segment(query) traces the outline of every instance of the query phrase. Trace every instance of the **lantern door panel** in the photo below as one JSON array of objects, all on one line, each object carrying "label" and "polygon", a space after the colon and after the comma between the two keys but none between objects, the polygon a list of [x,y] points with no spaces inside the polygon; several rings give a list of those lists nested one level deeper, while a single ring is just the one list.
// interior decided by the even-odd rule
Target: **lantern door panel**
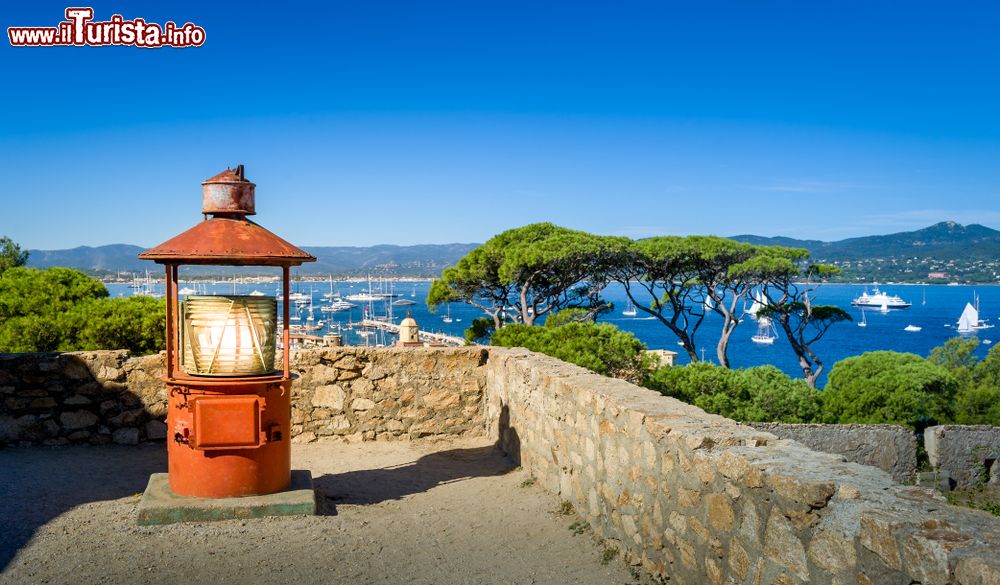
[{"label": "lantern door panel", "polygon": [[253,448],[261,446],[260,417],[263,405],[262,400],[259,396],[202,396],[191,398],[193,436],[191,446],[196,449],[207,450]]}]

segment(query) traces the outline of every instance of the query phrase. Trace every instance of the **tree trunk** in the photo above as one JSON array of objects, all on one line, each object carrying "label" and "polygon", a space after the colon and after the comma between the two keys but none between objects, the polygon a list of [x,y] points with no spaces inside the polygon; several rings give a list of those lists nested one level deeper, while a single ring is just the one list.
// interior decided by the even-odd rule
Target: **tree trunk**
[{"label": "tree trunk", "polygon": [[724,327],[717,345],[717,357],[721,366],[726,368],[730,368],[727,352],[728,342],[731,335],[735,330],[735,327]]}]

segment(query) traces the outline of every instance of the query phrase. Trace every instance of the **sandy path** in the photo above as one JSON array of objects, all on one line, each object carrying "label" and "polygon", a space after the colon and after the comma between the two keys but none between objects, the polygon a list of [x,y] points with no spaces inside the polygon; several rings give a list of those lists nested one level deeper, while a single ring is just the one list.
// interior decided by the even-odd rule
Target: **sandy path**
[{"label": "sandy path", "polygon": [[150,472],[166,470],[164,446],[7,449],[0,452],[0,583],[244,583],[447,584],[536,583],[625,584],[633,581],[619,559],[602,566],[600,549],[588,535],[575,536],[567,529],[576,517],[557,515],[558,499],[535,486],[522,487],[527,475],[510,464],[483,441],[296,445],[293,452],[293,467],[312,469],[323,515],[152,527],[134,526],[135,506]]}]

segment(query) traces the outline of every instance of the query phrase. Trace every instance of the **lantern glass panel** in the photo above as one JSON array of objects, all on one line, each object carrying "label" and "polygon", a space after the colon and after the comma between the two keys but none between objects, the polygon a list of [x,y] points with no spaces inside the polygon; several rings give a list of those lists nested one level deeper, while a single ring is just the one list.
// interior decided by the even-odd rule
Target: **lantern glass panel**
[{"label": "lantern glass panel", "polygon": [[276,345],[277,303],[273,297],[229,295],[190,296],[181,304],[182,322],[182,348],[181,365],[188,374],[219,376],[260,375],[273,372]]}]

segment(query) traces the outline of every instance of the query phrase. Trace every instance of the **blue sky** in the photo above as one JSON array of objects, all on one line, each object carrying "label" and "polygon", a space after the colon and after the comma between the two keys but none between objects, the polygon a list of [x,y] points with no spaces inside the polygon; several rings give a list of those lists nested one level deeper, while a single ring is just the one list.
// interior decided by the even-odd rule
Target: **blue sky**
[{"label": "blue sky", "polygon": [[[995,33],[1000,10],[988,2],[647,2],[339,2],[306,3],[144,2],[91,2],[100,21],[116,12],[154,22],[194,22],[207,30],[205,46],[187,49],[89,48],[14,48],[0,41],[0,202],[0,231],[27,247],[47,249],[114,243],[155,245],[200,220],[200,181],[240,161],[257,187],[258,222],[301,246],[479,242],[506,228],[542,220],[599,233],[639,237],[667,233],[757,234],[829,239],[913,229],[948,219],[1000,228],[1000,35]],[[0,10],[1,26],[51,26],[61,19],[66,3],[36,0]]]}]

